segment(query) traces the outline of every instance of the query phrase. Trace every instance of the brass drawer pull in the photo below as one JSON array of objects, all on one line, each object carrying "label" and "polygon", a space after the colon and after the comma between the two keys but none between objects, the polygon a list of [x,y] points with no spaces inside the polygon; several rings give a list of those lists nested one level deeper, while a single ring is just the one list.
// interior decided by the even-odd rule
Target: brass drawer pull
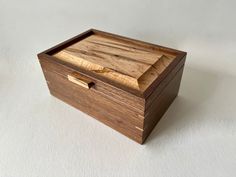
[{"label": "brass drawer pull", "polygon": [[90,89],[94,84],[93,82],[87,79],[80,76],[77,75],[79,74],[73,74],[71,75],[67,75],[68,80],[87,89]]}]

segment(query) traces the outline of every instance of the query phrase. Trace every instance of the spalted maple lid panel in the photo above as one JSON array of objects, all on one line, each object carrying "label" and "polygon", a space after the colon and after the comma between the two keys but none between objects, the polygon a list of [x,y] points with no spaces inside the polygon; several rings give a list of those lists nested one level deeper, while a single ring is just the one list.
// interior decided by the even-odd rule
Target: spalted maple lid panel
[{"label": "spalted maple lid panel", "polygon": [[108,79],[125,86],[139,91],[143,93],[148,87],[165,69],[175,58],[176,56],[163,52],[159,50],[154,50],[151,46],[150,48],[145,45],[144,46],[138,45],[130,41],[123,39],[119,38],[106,36],[99,34],[93,34],[68,47],[52,55],[58,59],[94,73]]}]

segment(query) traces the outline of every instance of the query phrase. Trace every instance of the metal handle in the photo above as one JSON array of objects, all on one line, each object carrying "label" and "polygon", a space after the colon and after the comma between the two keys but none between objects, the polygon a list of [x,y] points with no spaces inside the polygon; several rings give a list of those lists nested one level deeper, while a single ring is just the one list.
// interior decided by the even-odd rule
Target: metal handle
[{"label": "metal handle", "polygon": [[67,75],[68,80],[87,89],[90,89],[94,84],[93,82],[88,79],[84,78],[85,77],[80,76],[76,73],[72,73],[71,75]]}]

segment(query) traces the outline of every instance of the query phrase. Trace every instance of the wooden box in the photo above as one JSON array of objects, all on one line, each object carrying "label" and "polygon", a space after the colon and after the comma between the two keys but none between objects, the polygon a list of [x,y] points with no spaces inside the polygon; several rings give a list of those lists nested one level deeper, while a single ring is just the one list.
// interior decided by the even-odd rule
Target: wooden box
[{"label": "wooden box", "polygon": [[176,50],[108,33],[91,29],[83,33],[41,53],[38,56],[50,93],[54,96],[75,107],[139,143],[142,144],[170,105],[178,93],[186,56],[186,52]]}]

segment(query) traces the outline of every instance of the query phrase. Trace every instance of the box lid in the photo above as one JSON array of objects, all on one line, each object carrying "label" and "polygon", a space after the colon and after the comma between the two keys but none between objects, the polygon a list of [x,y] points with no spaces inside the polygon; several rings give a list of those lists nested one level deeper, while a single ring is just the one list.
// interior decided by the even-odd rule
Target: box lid
[{"label": "box lid", "polygon": [[149,95],[152,91],[165,76],[171,68],[175,66],[186,53],[172,49],[167,48],[135,40],[96,30],[90,30],[71,40],[64,43],[64,45],[54,49],[52,56],[59,61],[61,61],[66,64],[76,67],[87,73],[119,88],[139,96],[145,97]]}]

